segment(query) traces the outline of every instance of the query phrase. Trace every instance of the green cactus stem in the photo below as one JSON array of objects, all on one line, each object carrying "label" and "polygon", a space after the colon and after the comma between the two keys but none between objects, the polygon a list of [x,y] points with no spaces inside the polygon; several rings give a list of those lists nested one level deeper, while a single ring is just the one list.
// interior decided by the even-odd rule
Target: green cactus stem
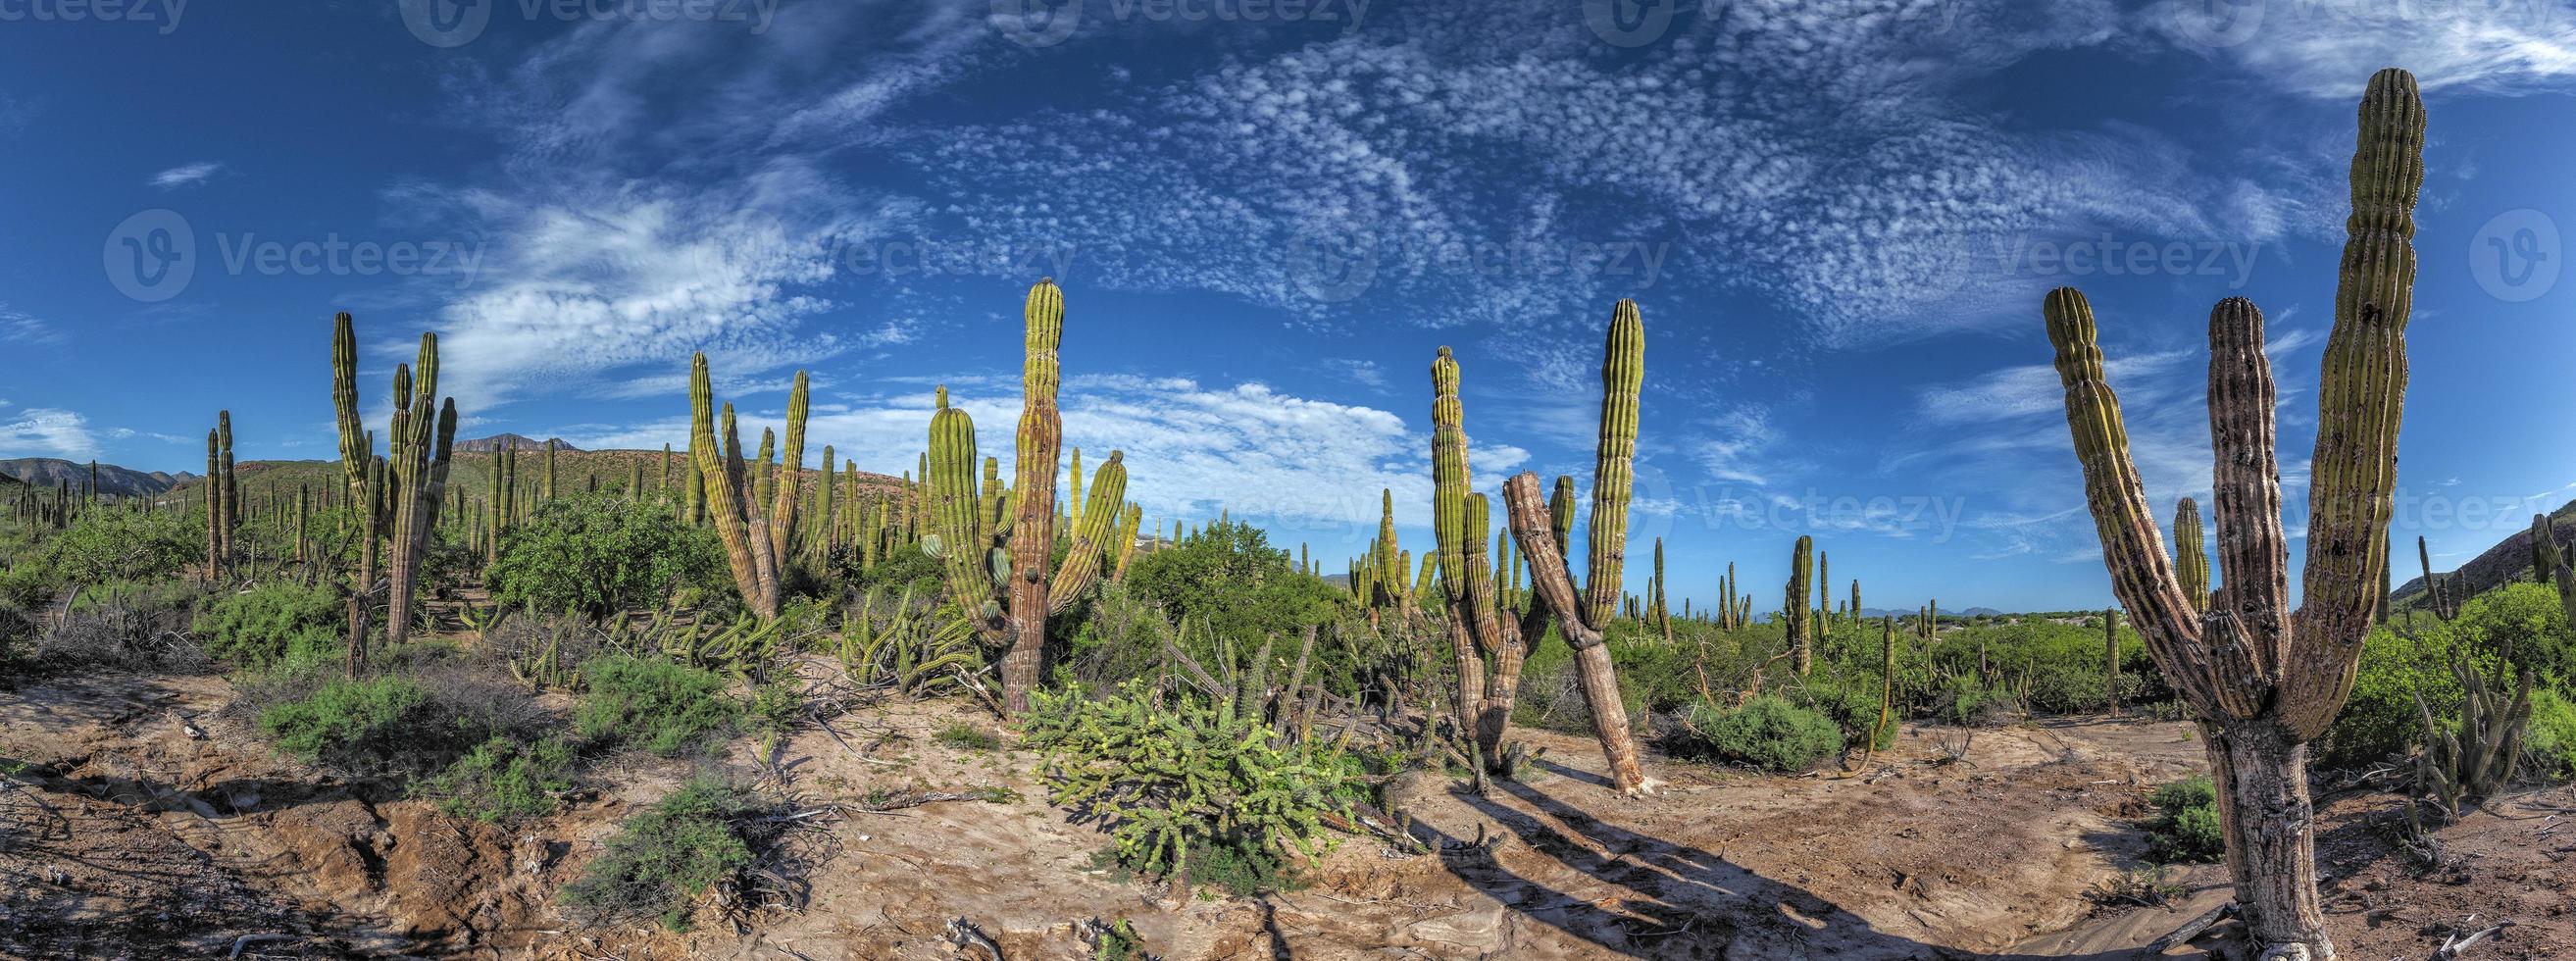
[{"label": "green cactus stem", "polygon": [[[798,511],[805,427],[810,405],[808,374],[800,370],[795,376],[788,403],[784,469],[774,475],[772,498],[766,505],[755,499],[752,471],[743,458],[736,415],[730,402],[722,407],[722,440],[719,446],[710,375],[702,352],[693,358],[691,376],[692,431],[690,457],[703,481],[705,508],[714,521],[737,588],[749,610],[763,622],[775,620],[782,606],[782,573],[791,556],[792,536]],[[761,470],[770,471],[768,451],[763,451]],[[549,475],[553,463],[549,444]]]},{"label": "green cactus stem", "polygon": [[2209,570],[2204,540],[2201,514],[2195,501],[2187,496],[2178,502],[2174,519],[2176,567],[2183,591],[2195,611],[2205,611],[2209,598]]}]

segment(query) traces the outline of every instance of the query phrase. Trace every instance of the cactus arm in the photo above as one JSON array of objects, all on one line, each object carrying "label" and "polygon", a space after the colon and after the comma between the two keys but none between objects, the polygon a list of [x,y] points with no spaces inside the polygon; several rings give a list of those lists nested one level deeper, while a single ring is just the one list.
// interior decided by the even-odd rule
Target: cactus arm
[{"label": "cactus arm", "polygon": [[335,314],[333,341],[333,395],[346,488],[352,496],[364,492],[367,464],[373,453],[366,446],[366,432],[358,407],[356,380],[358,362],[351,314],[343,312]]},{"label": "cactus arm", "polygon": [[[2282,529],[2274,418],[2275,384],[2265,350],[2262,312],[2244,298],[2228,298],[2212,309],[2209,326],[2208,410],[2214,459],[2213,509],[2219,536],[2222,588],[2211,619],[2230,618],[2235,624],[2209,639],[2220,662],[2242,660],[2244,667],[2222,678],[2222,692],[2239,702],[2230,713],[2241,718],[2260,711],[2260,700],[2278,674],[2287,638],[2286,538]],[[2189,555],[2182,562],[2180,586],[2195,610],[2206,607],[2207,569],[2195,510],[2188,538],[2176,546]],[[2240,653],[2230,643],[2240,639],[2250,646]]]},{"label": "cactus arm", "polygon": [[[2174,522],[2174,545],[2177,575],[2186,596],[2197,609],[2205,612],[2210,598],[2209,573],[2202,527],[2202,518],[2196,500],[2186,497],[2178,500]],[[2277,495],[2277,482],[2272,487]],[[2213,434],[2215,444],[2219,435]]]},{"label": "cactus arm", "polygon": [[783,568],[788,557],[792,556],[800,503],[803,459],[809,408],[809,385],[807,372],[799,370],[794,378],[786,415],[786,431],[780,451],[783,463],[776,479],[768,520],[775,567]]},{"label": "cactus arm", "polygon": [[701,477],[706,512],[713,518],[719,537],[725,548],[729,568],[746,604],[757,605],[759,580],[741,507],[744,498],[742,461],[736,420],[730,403],[723,406],[723,442],[718,442],[710,378],[703,353],[693,358],[691,378],[692,427],[691,458]]},{"label": "cactus arm", "polygon": [[1122,451],[1113,450],[1109,459],[1098,466],[1089,490],[1089,500],[1072,524],[1073,535],[1070,550],[1048,585],[1048,606],[1052,610],[1071,605],[1096,578],[1102,565],[1105,546],[1120,527],[1119,510],[1127,480]]},{"label": "cactus arm", "polygon": [[1608,624],[1622,596],[1622,572],[1633,478],[1633,461],[1638,431],[1639,396],[1643,380],[1644,340],[1640,310],[1632,299],[1617,302],[1606,336],[1602,375],[1603,391],[1587,555],[1588,620],[1596,626]]},{"label": "cactus arm", "polygon": [[975,496],[974,473],[977,453],[972,418],[961,408],[946,407],[944,395],[930,426],[926,477],[931,495],[932,527],[940,542],[940,558],[951,597],[987,644],[1000,644],[1008,638],[995,601],[987,552],[989,540],[981,505],[990,499]]}]

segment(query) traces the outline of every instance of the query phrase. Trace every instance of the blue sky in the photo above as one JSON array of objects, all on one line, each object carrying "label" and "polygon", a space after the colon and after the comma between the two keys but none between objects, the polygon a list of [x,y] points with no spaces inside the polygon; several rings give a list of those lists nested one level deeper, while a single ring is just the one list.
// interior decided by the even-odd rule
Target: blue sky
[{"label": "blue sky", "polygon": [[372,402],[421,330],[438,330],[466,427],[640,448],[683,440],[687,356],[707,350],[724,393],[774,417],[793,369],[814,374],[813,442],[888,474],[911,468],[940,382],[998,439],[1016,412],[1019,297],[1042,274],[1066,287],[1066,438],[1096,457],[1120,447],[1154,521],[1232,511],[1339,564],[1373,530],[1380,487],[1394,488],[1407,547],[1428,546],[1428,364],[1440,344],[1458,350],[1478,485],[1524,468],[1589,478],[1601,330],[1617,297],[1641,302],[1649,337],[1631,584],[1643,584],[1648,538],[1667,538],[1673,591],[1704,604],[1730,559],[1766,607],[1803,532],[1878,606],[2099,607],[2109,599],[2037,313],[2043,290],[2072,282],[2091,294],[2157,507],[2207,490],[2204,321],[2219,297],[2251,296],[2272,321],[2288,500],[2303,507],[2318,355],[2329,318],[2357,93],[2378,66],[2416,70],[2431,113],[2398,535],[2453,563],[2576,492],[2564,383],[2576,340],[2556,263],[2576,192],[2563,174],[2576,69],[2576,12],[2559,5],[2226,0],[2217,4],[1748,2],[1722,5],[1064,0],[822,0],[138,3],[106,15],[76,0],[0,0],[0,456],[91,457],[144,469],[194,469],[216,408],[233,410],[242,458],[333,457],[326,340],[332,310],[358,315]]}]

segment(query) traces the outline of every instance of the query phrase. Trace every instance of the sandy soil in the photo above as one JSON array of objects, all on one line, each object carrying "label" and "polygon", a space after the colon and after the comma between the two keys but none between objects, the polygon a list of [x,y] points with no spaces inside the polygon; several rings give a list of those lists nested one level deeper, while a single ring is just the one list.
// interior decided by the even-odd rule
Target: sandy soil
[{"label": "sandy soil", "polygon": [[[952,918],[969,921],[1014,959],[1084,958],[1083,921],[1127,919],[1163,958],[1727,958],[1732,959],[2139,958],[2141,946],[2226,896],[2215,867],[2178,873],[2191,893],[2170,908],[2097,909],[2085,892],[2135,864],[2147,789],[2198,769],[2201,750],[2182,723],[2067,721],[1976,731],[1962,763],[1941,763],[1956,729],[1912,729],[1856,776],[1779,778],[1657,761],[1658,797],[1627,801],[1606,790],[1598,752],[1583,739],[1528,731],[1536,772],[1478,798],[1427,775],[1398,782],[1389,798],[1434,853],[1408,853],[1365,838],[1346,839],[1301,889],[1252,899],[1167,901],[1161,888],[1123,880],[1093,863],[1106,838],[1046,804],[1028,753],[949,748],[933,734],[956,723],[1001,733],[990,717],[958,702],[885,705],[792,739],[776,755],[800,804],[869,806],[896,792],[1009,788],[1009,801],[955,800],[819,820],[808,910],[738,929],[706,916],[695,933],[574,926],[548,901],[622,817],[669,788],[677,772],[631,768],[557,817],[510,833],[441,816],[427,805],[344,784],[278,759],[215,714],[231,693],[219,678],[68,678],[0,694],[0,764],[14,769],[0,795],[0,957],[222,957],[246,934],[242,957],[737,958],[968,958],[945,937]],[[2452,930],[2518,922],[2467,956],[2478,961],[2576,957],[2566,891],[2576,840],[2563,791],[2510,798],[2441,832],[2447,862],[2427,873],[2383,839],[2393,800],[2377,794],[2329,799],[2320,843],[2335,934],[2347,958],[2427,958]],[[2213,957],[2189,945],[2162,957]]]}]

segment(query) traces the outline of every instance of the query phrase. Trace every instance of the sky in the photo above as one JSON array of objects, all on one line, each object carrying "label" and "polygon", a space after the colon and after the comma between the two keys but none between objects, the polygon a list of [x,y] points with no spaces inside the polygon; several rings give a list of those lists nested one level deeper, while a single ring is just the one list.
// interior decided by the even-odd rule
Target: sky
[{"label": "sky", "polygon": [[1151,525],[1232,514],[1340,569],[1375,530],[1381,488],[1393,491],[1404,546],[1429,548],[1429,363],[1443,344],[1456,349],[1477,487],[1526,469],[1591,482],[1602,332],[1619,297],[1642,306],[1648,346],[1627,582],[1642,588],[1652,539],[1666,541],[1669,592],[1704,608],[1730,561],[1762,608],[1778,602],[1793,539],[1808,534],[1870,606],[2078,610],[2111,603],[2038,313],[2045,290],[2074,283],[2090,295],[2158,517],[2208,489],[2205,318],[2221,297],[2250,296],[2266,313],[2279,386],[2283,483],[2299,536],[2359,92],[2380,66],[2414,70],[2430,114],[2399,497],[2397,578],[2419,533],[2447,568],[2576,495],[2566,361],[2576,353],[2558,217],[2574,217],[2576,8],[2524,1],[2197,0],[2189,3],[1522,0],[403,0],[383,3],[0,0],[0,453],[199,471],[204,430],[229,408],[241,459],[334,458],[327,341],[334,310],[356,315],[370,423],[384,421],[389,375],[434,330],[467,437],[507,431],[594,447],[684,446],[688,357],[706,352],[721,395],[774,422],[796,369],[814,379],[809,445],[889,475],[911,470],[942,383],[998,453],[1019,405],[1020,299],[1041,275],[1065,289],[1064,434],[1092,463],[1120,448]]}]

